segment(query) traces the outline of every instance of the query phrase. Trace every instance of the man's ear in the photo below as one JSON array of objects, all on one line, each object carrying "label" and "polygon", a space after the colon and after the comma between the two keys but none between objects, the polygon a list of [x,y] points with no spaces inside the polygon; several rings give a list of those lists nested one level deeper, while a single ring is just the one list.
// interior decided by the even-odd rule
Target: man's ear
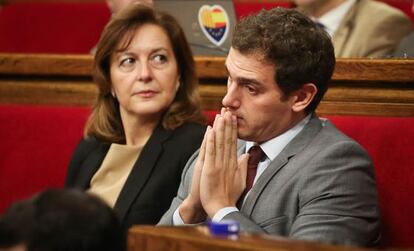
[{"label": "man's ear", "polygon": [[308,83],[303,85],[302,86],[299,90],[295,91],[293,95],[293,99],[292,110],[296,112],[300,112],[305,110],[313,100],[318,90],[316,86],[312,83]]}]

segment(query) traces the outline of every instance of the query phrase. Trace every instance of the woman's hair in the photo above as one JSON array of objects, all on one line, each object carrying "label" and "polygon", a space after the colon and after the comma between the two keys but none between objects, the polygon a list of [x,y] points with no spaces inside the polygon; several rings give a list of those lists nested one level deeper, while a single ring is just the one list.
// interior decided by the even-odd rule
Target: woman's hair
[{"label": "woman's hair", "polygon": [[195,65],[192,53],[183,31],[175,18],[166,13],[158,11],[144,5],[136,4],[114,16],[106,26],[102,34],[98,44],[94,62],[94,80],[98,87],[98,95],[85,128],[85,137],[92,136],[107,142],[125,143],[125,136],[119,110],[119,104],[116,98],[111,95],[112,84],[110,74],[111,56],[117,51],[127,49],[131,42],[136,31],[145,24],[153,24],[163,28],[171,43],[177,63],[180,79],[180,85],[173,102],[163,114],[162,119],[162,126],[166,129],[174,129],[186,122],[190,122],[203,123],[205,120],[201,112],[200,98],[198,90],[198,80],[195,70]]}]

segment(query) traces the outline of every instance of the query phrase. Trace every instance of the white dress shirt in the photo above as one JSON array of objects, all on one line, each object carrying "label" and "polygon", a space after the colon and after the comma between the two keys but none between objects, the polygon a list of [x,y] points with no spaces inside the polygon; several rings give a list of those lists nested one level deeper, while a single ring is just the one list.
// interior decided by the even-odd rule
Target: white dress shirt
[{"label": "white dress shirt", "polygon": [[341,22],[351,7],[355,4],[356,0],[347,0],[335,8],[326,13],[322,16],[320,18],[310,17],[316,22],[318,22],[322,24],[330,36],[333,37]]},{"label": "white dress shirt", "polygon": [[[260,146],[267,157],[263,161],[259,162],[255,178],[253,184],[254,185],[260,176],[270,164],[277,156],[286,146],[305,126],[309,122],[311,115],[308,115],[296,125],[287,131],[282,134],[263,143]],[[235,207],[226,207],[217,211],[217,213],[213,216],[212,221],[218,221],[222,220],[225,216],[232,212],[239,211],[239,209]],[[183,225],[185,224],[179,214],[179,206],[173,214],[173,225]],[[249,141],[246,144],[246,153],[256,143]],[[249,195],[249,191],[245,197],[243,203]]]}]

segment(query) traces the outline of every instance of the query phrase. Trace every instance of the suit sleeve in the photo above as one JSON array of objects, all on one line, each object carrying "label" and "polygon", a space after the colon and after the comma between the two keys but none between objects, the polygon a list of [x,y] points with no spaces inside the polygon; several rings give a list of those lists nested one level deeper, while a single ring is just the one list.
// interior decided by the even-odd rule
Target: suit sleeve
[{"label": "suit sleeve", "polygon": [[176,210],[181,204],[183,201],[188,195],[191,187],[193,170],[199,153],[198,149],[190,158],[186,164],[183,170],[181,180],[177,194],[174,198],[169,209],[167,211],[162,217],[157,225],[173,225],[173,215]]}]

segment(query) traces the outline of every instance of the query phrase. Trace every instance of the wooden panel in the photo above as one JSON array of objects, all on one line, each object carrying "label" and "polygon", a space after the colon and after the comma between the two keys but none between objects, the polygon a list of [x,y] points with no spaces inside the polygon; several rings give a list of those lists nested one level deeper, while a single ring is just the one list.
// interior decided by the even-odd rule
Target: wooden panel
[{"label": "wooden panel", "polygon": [[93,60],[92,56],[88,55],[65,55],[43,54],[28,54],[0,53],[0,75],[31,75],[44,76],[48,77],[57,75],[78,77],[81,76],[86,76],[90,77],[92,68]]},{"label": "wooden panel", "polygon": [[[414,60],[380,60],[358,59],[338,59],[335,71],[328,91],[318,109],[319,113],[323,115],[338,114],[388,116],[414,116]],[[97,91],[92,79],[91,73],[93,61],[92,56],[84,55],[0,54],[0,103],[48,104],[67,105],[88,105],[92,104]],[[226,91],[227,74],[224,64],[224,57],[197,57],[195,61],[200,82],[200,89],[204,109],[220,109],[221,101]]]},{"label": "wooden panel", "polygon": [[413,60],[381,59],[338,59],[334,74],[333,79],[337,81],[343,80],[344,81],[349,80],[368,81],[405,82],[414,82]]},{"label": "wooden panel", "polygon": [[[162,251],[166,250],[183,251],[203,251],[207,250],[222,251],[313,251],[368,251],[368,249],[356,248],[319,244],[314,242],[300,241],[295,241],[290,239],[274,236],[243,234],[236,240],[214,237],[210,235],[205,227],[165,227],[143,226],[134,226],[129,230],[128,239],[128,251]],[[369,250],[374,251],[374,249]]]},{"label": "wooden panel", "polygon": [[63,105],[88,106],[92,104],[96,96],[97,89],[91,80],[85,80],[81,79],[77,81],[58,79],[51,79],[47,81],[40,79],[36,79],[6,80],[1,79],[0,82],[0,103],[15,104],[35,104],[48,105],[52,104],[57,105]]},{"label": "wooden panel", "polygon": [[[9,3],[13,3],[32,2],[100,2],[104,3],[106,1],[104,0],[4,0],[4,2]],[[232,1],[236,4],[241,3],[263,3],[282,2],[291,2],[291,0],[234,0]]]},{"label": "wooden panel", "polygon": [[[89,76],[92,68],[93,58],[89,55],[65,55],[43,54],[24,54],[0,53],[0,74],[19,74],[28,75],[32,74],[37,75],[59,75],[82,76]],[[338,59],[333,77],[333,81],[349,81],[353,82],[362,81],[369,82],[367,81],[396,82],[414,82],[414,60],[356,59]],[[198,76],[201,78],[214,78],[223,79],[227,78],[227,72],[224,66],[225,57],[195,57]]]},{"label": "wooden panel", "polygon": [[35,3],[39,2],[43,3],[50,2],[62,2],[77,3],[77,2],[81,3],[85,3],[100,2],[105,3],[106,0],[3,0],[4,2],[8,4],[17,3]]}]

